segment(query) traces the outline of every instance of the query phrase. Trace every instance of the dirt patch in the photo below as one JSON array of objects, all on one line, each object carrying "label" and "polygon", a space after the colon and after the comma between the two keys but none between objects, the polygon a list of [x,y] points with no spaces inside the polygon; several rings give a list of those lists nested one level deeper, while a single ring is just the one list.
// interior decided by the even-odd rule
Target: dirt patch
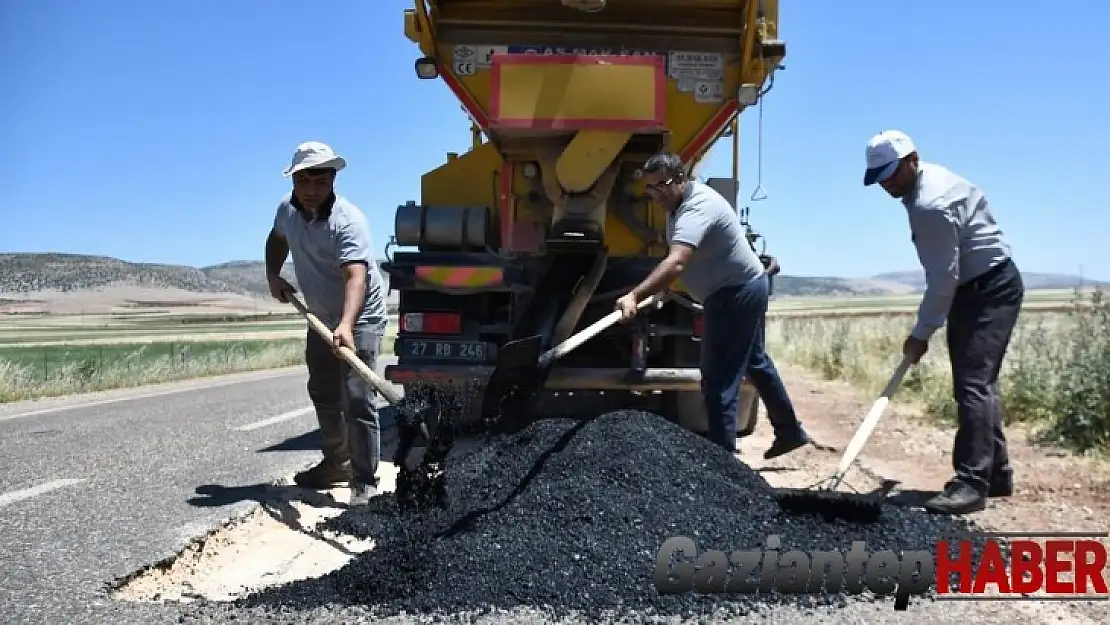
[{"label": "dirt patch", "polygon": [[[295,581],[320,577],[345,565],[356,555],[372,548],[375,541],[337,534],[319,529],[323,522],[343,512],[350,497],[350,489],[345,487],[319,492],[298,488],[288,479],[267,489],[267,496],[257,508],[220,526],[206,535],[191,542],[175,556],[141,569],[111,584],[111,594],[117,600],[143,602],[191,602],[200,599],[221,602],[231,601],[255,591]],[[395,487],[396,467],[391,463],[380,464],[380,496],[387,496]],[[384,457],[391,457],[392,450],[385,450]]]},{"label": "dirt patch", "polygon": [[[991,500],[986,510],[966,517],[990,532],[1077,532],[1106,533],[1110,511],[1110,463],[1096,459],[1080,457],[1059,449],[1034,445],[1027,430],[1009,425],[1006,430],[1015,478],[1015,496]],[[755,433],[741,441],[741,458],[759,471],[773,487],[808,487],[834,471],[844,449],[874,400],[845,383],[824,380],[799,368],[785,365],[781,369],[799,416],[818,443],[835,447],[835,453],[811,448],[770,461],[762,460],[762,453],[771,443],[771,432],[763,410]],[[916,509],[924,499],[939,490],[952,475],[951,452],[956,430],[925,419],[919,406],[898,402],[897,395],[845,481],[844,490],[871,491],[887,479],[900,482],[892,494],[893,502]],[[1110,601],[1075,603],[1049,602],[1006,602],[1005,606],[1039,622],[1110,622]]]},{"label": "dirt patch", "polygon": [[125,336],[114,336],[98,338],[69,338],[61,340],[24,341],[15,345],[25,348],[37,347],[66,346],[70,347],[103,345],[108,346],[155,343],[179,343],[198,342],[300,339],[305,336],[305,329],[277,328],[273,330],[261,330],[241,332],[219,332],[203,333],[199,332],[174,334],[170,330],[157,334],[140,334]]},{"label": "dirt patch", "polygon": [[164,308],[181,313],[208,314],[289,312],[290,307],[271,298],[230,293],[200,293],[177,289],[142,287],[120,284],[100,288],[69,292],[51,291],[41,291],[30,293],[0,293],[0,299],[20,300],[20,304],[9,304],[12,308],[10,312],[32,313],[36,312],[54,315],[96,315],[135,310],[136,306]]}]

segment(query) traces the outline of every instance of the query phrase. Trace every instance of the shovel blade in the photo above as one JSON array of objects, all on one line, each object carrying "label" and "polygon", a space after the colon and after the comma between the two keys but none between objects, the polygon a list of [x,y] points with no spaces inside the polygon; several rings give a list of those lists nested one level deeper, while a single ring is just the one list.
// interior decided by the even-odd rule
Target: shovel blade
[{"label": "shovel blade", "polygon": [[494,376],[503,370],[509,373],[525,372],[530,368],[537,368],[541,354],[542,338],[537,335],[530,337],[508,342],[502,346],[498,353],[498,359]]},{"label": "shovel blade", "polygon": [[505,426],[511,421],[523,421],[531,398],[542,384],[538,362],[541,355],[542,339],[539,335],[508,342],[499,350],[497,365],[486,386],[483,401],[483,411],[487,422]]},{"label": "shovel blade", "polygon": [[789,515],[801,515],[819,517],[830,523],[840,520],[858,524],[871,524],[881,520],[884,500],[882,493],[873,493],[863,494],[839,492],[825,489],[805,489],[779,488],[772,491],[781,511]]}]

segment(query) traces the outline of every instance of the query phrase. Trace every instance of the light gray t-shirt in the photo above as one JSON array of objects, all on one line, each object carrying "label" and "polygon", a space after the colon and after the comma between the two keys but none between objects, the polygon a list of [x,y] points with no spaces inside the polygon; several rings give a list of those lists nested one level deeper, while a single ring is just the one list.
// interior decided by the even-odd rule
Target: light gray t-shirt
[{"label": "light gray t-shirt", "polygon": [[342,265],[352,261],[364,261],[368,268],[366,296],[356,324],[369,324],[373,331],[384,332],[387,322],[384,282],[374,259],[371,234],[366,217],[354,204],[337,195],[331,209],[312,221],[294,206],[291,193],[278,206],[273,226],[288,242],[299,287],[307,307],[329,327],[334,329],[342,317],[345,294],[345,281]]},{"label": "light gray t-shirt", "polygon": [[916,337],[925,341],[945,323],[955,292],[959,285],[967,283],[1010,258],[1011,250],[994,218],[985,195],[976,186],[942,166],[921,161],[915,187],[902,201],[906,208],[914,244],[926,276],[927,286],[919,309],[917,323],[911,333]]},{"label": "light gray t-shirt", "polygon": [[737,214],[725,198],[709,186],[697,181],[689,181],[682,203],[667,221],[667,239],[669,244],[681,243],[693,246],[696,250],[681,277],[681,282],[692,297],[703,303],[712,293],[726,286],[742,286],[764,274],[764,267],[746,239],[744,229]]}]

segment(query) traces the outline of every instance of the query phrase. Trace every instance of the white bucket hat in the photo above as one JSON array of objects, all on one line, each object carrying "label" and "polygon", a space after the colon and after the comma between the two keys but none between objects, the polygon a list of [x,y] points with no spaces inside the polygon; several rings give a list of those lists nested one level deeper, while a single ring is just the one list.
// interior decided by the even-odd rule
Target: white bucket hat
[{"label": "white bucket hat", "polygon": [[346,167],[346,160],[336,154],[331,147],[321,142],[309,141],[299,145],[293,157],[290,166],[282,173],[285,178],[298,171],[313,168],[329,168],[338,171]]}]

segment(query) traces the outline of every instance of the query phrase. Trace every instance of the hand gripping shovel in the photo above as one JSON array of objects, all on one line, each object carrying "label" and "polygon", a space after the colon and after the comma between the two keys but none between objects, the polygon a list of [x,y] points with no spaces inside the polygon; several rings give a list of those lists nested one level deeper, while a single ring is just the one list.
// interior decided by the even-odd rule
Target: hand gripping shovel
[{"label": "hand gripping shovel", "polygon": [[[351,349],[342,346],[337,349],[341,357],[372,387],[382,394],[389,403],[396,408],[399,437],[394,461],[399,467],[396,492],[401,507],[409,507],[416,502],[432,497],[442,505],[446,498],[445,485],[440,471],[435,475],[417,475],[417,468],[428,461],[426,450],[432,445],[437,423],[432,419],[437,415],[425,404],[404,401],[404,397],[390,384],[359,359]],[[305,318],[314,331],[330,343],[334,341],[333,333],[291,292],[287,291],[285,297]]]},{"label": "hand gripping shovel", "polygon": [[844,477],[858,456],[883,415],[893,395],[901,383],[910,365],[909,359],[903,358],[881,395],[875,402],[850,441],[835,472],[823,481],[806,489],[775,489],[774,494],[781,509],[789,514],[819,516],[828,521],[839,519],[860,523],[872,523],[879,520],[885,495],[882,491],[867,494],[836,492]]},{"label": "hand gripping shovel", "polygon": [[[427,410],[420,411],[413,402],[404,402],[404,397],[390,384],[369,367],[349,348],[342,346],[338,350],[341,357],[373,388],[382,394],[386,401],[397,409],[398,422],[402,422],[418,424],[419,437],[413,432],[406,432],[402,436],[403,440],[398,447],[404,466],[410,470],[415,469],[432,435],[432,426],[427,422],[430,415]],[[311,328],[330,344],[334,341],[333,334],[291,291],[285,293],[287,299],[307,321]]]},{"label": "hand gripping shovel", "polygon": [[[402,402],[403,398],[392,385],[367,366],[351,349],[341,345],[338,350],[341,357],[369,384],[376,390],[392,405],[396,406]],[[285,295],[287,299],[307,321],[312,329],[330,344],[334,341],[333,334],[293,293],[286,291]]]},{"label": "hand gripping shovel", "polygon": [[[506,343],[499,351],[497,365],[487,385],[483,405],[483,410],[488,421],[496,421],[498,425],[510,431],[527,423],[526,414],[532,398],[545,382],[551,364],[620,321],[622,312],[615,310],[548,351],[540,354],[542,338],[538,335]],[[642,310],[660,301],[657,296],[653,295],[646,298],[637,305],[638,310]]]}]

